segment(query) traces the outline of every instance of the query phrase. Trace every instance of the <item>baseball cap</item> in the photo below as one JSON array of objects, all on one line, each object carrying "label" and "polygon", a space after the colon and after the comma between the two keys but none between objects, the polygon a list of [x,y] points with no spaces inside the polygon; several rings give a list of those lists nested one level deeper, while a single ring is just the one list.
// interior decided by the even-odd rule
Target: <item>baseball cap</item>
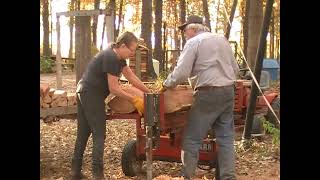
[{"label": "baseball cap", "polygon": [[188,17],[186,22],[183,24],[177,27],[181,30],[185,30],[183,29],[189,24],[194,23],[199,24],[203,24],[203,18],[199,16],[195,15],[192,15]]}]

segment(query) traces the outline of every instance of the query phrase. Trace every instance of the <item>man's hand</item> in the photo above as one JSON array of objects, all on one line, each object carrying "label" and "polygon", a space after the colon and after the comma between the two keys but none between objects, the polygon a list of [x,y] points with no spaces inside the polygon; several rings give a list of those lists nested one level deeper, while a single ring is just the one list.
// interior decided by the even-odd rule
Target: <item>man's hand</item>
[{"label": "man's hand", "polygon": [[133,104],[136,108],[140,116],[142,116],[142,115],[144,112],[144,104],[143,99],[137,96],[135,96],[132,101]]}]

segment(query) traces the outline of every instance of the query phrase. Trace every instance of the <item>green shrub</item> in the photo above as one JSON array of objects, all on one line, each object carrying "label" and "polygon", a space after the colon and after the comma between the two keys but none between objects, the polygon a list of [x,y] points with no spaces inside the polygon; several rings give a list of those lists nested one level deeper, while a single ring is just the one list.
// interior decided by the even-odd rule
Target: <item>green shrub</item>
[{"label": "green shrub", "polygon": [[272,138],[273,138],[272,140],[273,144],[278,145],[280,144],[280,130],[275,127],[274,124],[273,124],[269,122],[264,119],[260,120],[263,122],[263,126],[266,130],[268,132],[271,134],[272,134]]},{"label": "green shrub", "polygon": [[52,67],[53,67],[55,63],[50,57],[42,56],[40,58],[40,73],[52,73],[53,71]]}]

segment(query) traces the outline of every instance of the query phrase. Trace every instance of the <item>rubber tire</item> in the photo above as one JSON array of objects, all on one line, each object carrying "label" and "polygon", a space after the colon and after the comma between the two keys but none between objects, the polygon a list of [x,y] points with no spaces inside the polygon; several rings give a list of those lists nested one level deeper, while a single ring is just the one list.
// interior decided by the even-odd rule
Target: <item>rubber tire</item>
[{"label": "rubber tire", "polygon": [[130,140],[124,147],[122,152],[121,163],[123,173],[127,176],[133,177],[137,175],[140,171],[141,173],[142,163],[144,161],[140,160],[137,160],[136,153],[136,145],[137,141],[135,140]]},{"label": "rubber tire", "polygon": [[[279,120],[280,118],[280,97],[276,97],[271,104],[270,104],[276,114]],[[277,128],[279,128],[279,122],[278,124],[277,120],[272,113],[270,109],[269,108],[266,117],[265,115],[266,120],[273,124]]]}]

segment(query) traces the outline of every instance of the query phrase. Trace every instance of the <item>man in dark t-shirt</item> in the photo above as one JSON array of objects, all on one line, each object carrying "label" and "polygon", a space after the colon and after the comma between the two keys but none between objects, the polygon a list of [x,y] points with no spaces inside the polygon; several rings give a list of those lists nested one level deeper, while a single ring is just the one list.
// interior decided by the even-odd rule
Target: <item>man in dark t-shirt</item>
[{"label": "man in dark t-shirt", "polygon": [[103,166],[104,140],[105,142],[106,124],[105,99],[111,92],[115,95],[128,100],[134,104],[141,116],[143,112],[143,102],[142,98],[127,93],[120,88],[119,84],[119,80],[121,73],[125,76],[130,83],[137,88],[146,93],[150,93],[151,92],[130,69],[127,65],[125,60],[131,56],[134,55],[138,40],[132,32],[126,32],[118,37],[117,41],[105,50],[100,52],[91,60],[77,86],[77,106],[78,110],[77,117],[77,138],[75,144],[74,154],[72,159],[71,170],[71,176],[73,180],[80,179],[84,177],[81,172],[82,166],[83,154],[89,137],[92,132],[93,143],[92,158],[92,171],[93,179],[98,180],[104,179]]},{"label": "man in dark t-shirt", "polygon": [[98,53],[88,65],[87,69],[85,71],[79,83],[80,84],[81,84],[83,88],[88,88],[92,91],[93,91],[99,95],[104,96],[105,99],[108,96],[110,92],[108,86],[108,82],[107,77],[106,79],[108,73],[112,75],[120,78],[120,77],[123,67],[127,66],[125,59],[121,59],[119,60],[116,54],[112,49],[111,47],[107,49]]}]

